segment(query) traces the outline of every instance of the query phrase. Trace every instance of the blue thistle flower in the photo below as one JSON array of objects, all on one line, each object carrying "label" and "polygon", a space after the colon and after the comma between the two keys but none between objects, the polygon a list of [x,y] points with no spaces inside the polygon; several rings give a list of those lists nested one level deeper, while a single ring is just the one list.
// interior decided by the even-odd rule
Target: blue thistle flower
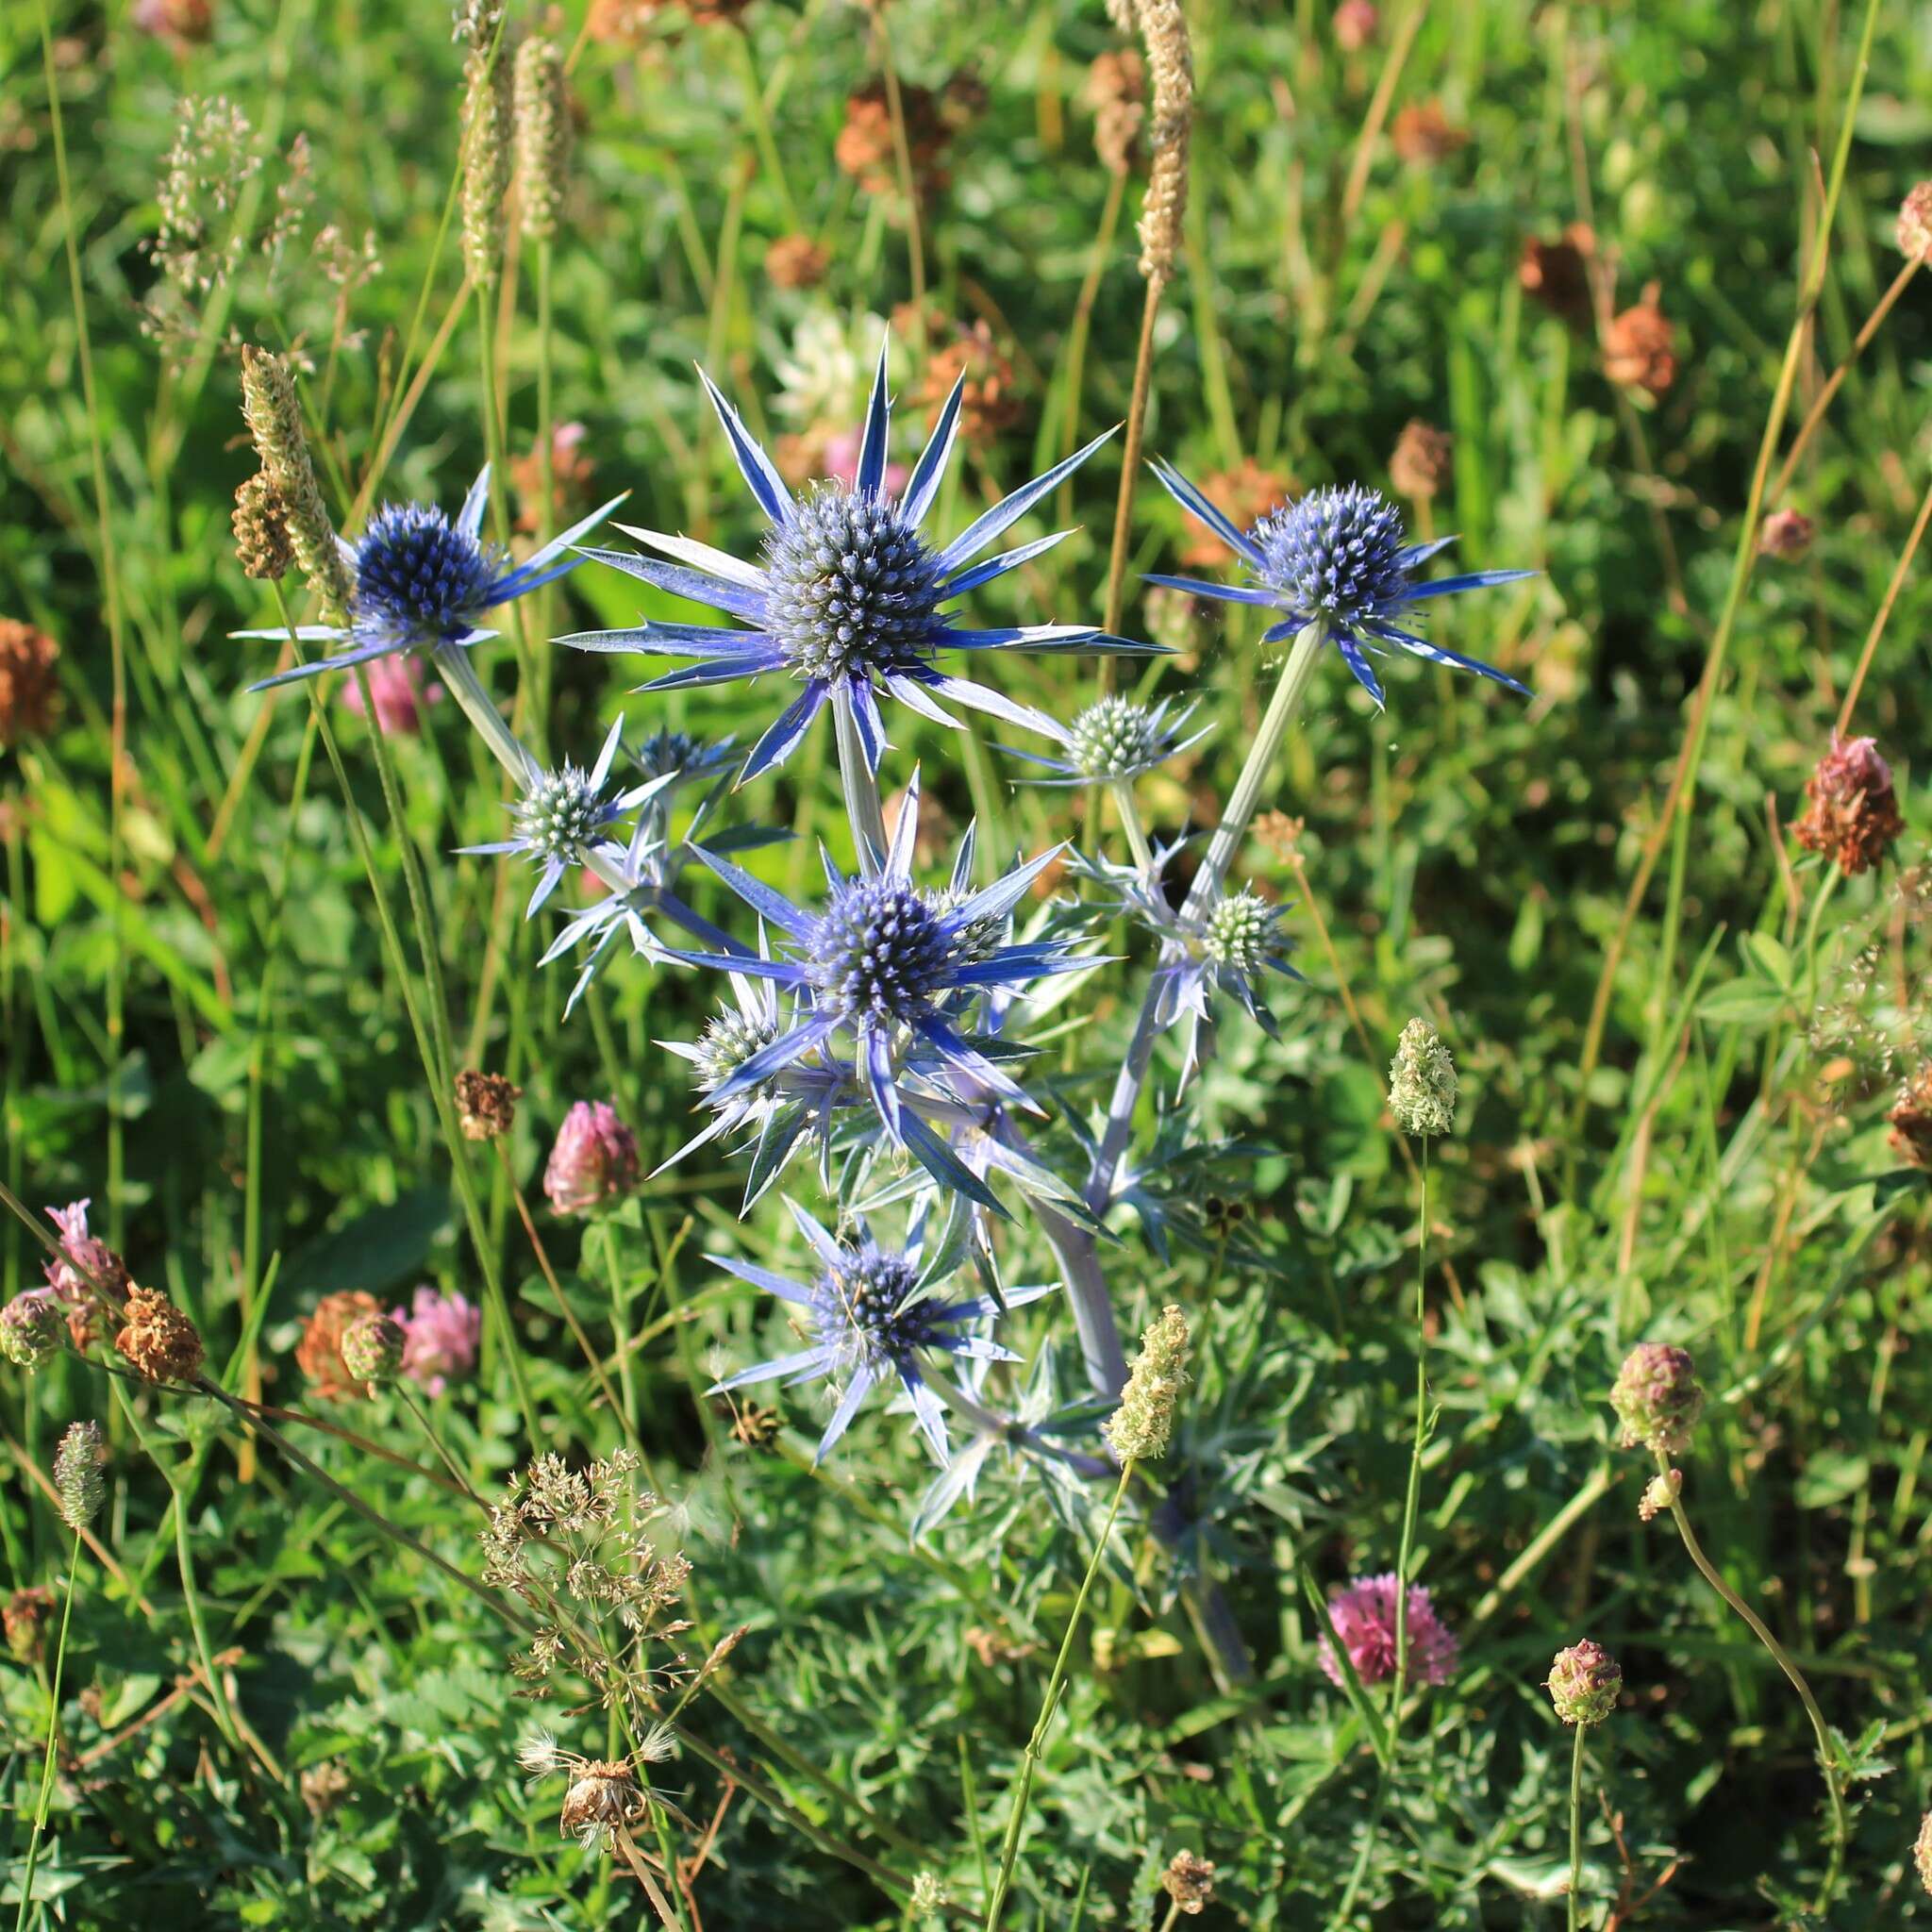
[{"label": "blue thistle flower", "polygon": [[1032,781],[1041,785],[1075,787],[1132,781],[1203,741],[1209,734],[1206,728],[1183,739],[1180,735],[1195,707],[1191,703],[1170,718],[1172,700],[1164,699],[1151,706],[1123,695],[1107,695],[1083,708],[1067,724],[1053,720],[1053,734],[1065,750],[1065,757],[1051,757],[1002,745],[1008,754],[1044,767],[1061,775]]},{"label": "blue thistle flower", "polygon": [[719,1099],[749,1089],[842,1034],[852,1037],[858,1064],[888,1134],[927,1162],[951,1159],[914,1110],[902,1107],[894,1074],[918,1059],[936,1078],[959,1082],[967,1098],[1031,1104],[979,1042],[958,1031],[958,1009],[985,991],[1010,988],[1091,964],[1051,941],[1007,944],[1006,919],[1058,852],[1057,847],[974,892],[957,871],[949,891],[916,886],[909,875],[920,807],[915,771],[878,873],[848,879],[825,858],[829,894],[822,911],[810,913],[702,843],[692,848],[723,881],[790,941],[787,958],[761,958],[743,952],[675,955],[690,963],[761,976],[801,995],[791,1024],[742,1063],[714,1092]]},{"label": "blue thistle flower", "polygon": [[[619,495],[544,546],[520,566],[481,536],[491,472],[486,464],[454,522],[437,506],[386,504],[373,515],[360,541],[353,545],[337,540],[355,585],[347,626],[297,625],[294,635],[303,641],[349,642],[350,649],[257,682],[248,689],[258,691],[407,651],[467,647],[499,633],[481,625],[488,613],[569,573],[583,559],[565,554],[625,499]],[[289,631],[279,627],[233,633],[239,638],[284,640]]]},{"label": "blue thistle flower", "polygon": [[986,686],[939,671],[938,653],[1012,650],[1155,655],[1158,647],[1109,636],[1091,626],[1057,625],[989,629],[958,628],[941,607],[1039,556],[1071,532],[1059,531],[978,563],[973,560],[1108,439],[1103,435],[985,512],[949,544],[936,550],[922,534],[956,441],[964,377],[956,385],[901,495],[885,491],[890,414],[886,355],[881,349],[854,487],[824,481],[796,498],[708,375],[699,374],[744,478],[770,523],[758,564],[747,563],[691,539],[618,525],[669,561],[601,549],[588,553],[654,587],[726,612],[748,629],[649,622],[637,628],[580,633],[560,641],[585,649],[692,658],[698,662],[652,680],[644,690],[716,684],[777,673],[802,687],[751,750],[739,783],[785,761],[827,702],[849,710],[870,765],[876,770],[886,736],[877,700],[886,693],[929,719],[960,728],[937,700],[944,698],[1050,736],[1056,728],[1044,715]]},{"label": "blue thistle flower", "polygon": [[1376,491],[1357,485],[1322,488],[1267,513],[1245,534],[1171,465],[1156,458],[1155,475],[1171,494],[1232,549],[1256,580],[1253,586],[1220,585],[1190,577],[1150,575],[1146,580],[1203,598],[1278,608],[1287,616],[1263,634],[1267,643],[1287,640],[1311,623],[1321,623],[1353,674],[1380,707],[1385,696],[1368,658],[1392,644],[1424,659],[1465,669],[1528,695],[1522,683],[1492,667],[1432,643],[1397,622],[1424,600],[1522,579],[1537,573],[1520,570],[1476,572],[1422,583],[1412,579],[1415,569],[1457,540],[1452,535],[1428,543],[1407,544],[1400,512]]},{"label": "blue thistle flower", "polygon": [[841,1243],[803,1208],[788,1201],[794,1221],[823,1267],[812,1280],[803,1283],[754,1264],[712,1254],[708,1260],[800,1310],[802,1324],[814,1340],[805,1349],[741,1370],[715,1384],[712,1394],[775,1379],[791,1385],[820,1379],[844,1384],[814,1458],[821,1461],[838,1442],[874,1386],[896,1380],[909,1403],[923,1435],[942,1466],[949,1458],[943,1402],[921,1373],[921,1357],[932,1353],[991,1361],[1014,1361],[1020,1357],[991,1340],[960,1332],[968,1323],[989,1319],[1051,1293],[1058,1284],[1008,1289],[997,1302],[989,1294],[941,1303],[932,1291],[958,1258],[951,1244],[942,1244],[931,1267],[924,1261],[920,1224],[903,1253],[882,1248],[861,1223],[857,1243]]}]

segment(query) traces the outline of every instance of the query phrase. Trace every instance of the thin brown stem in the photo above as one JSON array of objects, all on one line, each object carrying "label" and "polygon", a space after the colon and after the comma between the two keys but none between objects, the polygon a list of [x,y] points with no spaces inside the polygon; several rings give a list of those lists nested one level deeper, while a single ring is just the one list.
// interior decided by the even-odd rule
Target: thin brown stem
[{"label": "thin brown stem", "polygon": [[[1157,275],[1147,279],[1131,399],[1124,427],[1120,488],[1117,500],[1105,607],[1104,629],[1117,634],[1122,621],[1124,598],[1124,583],[1132,524],[1132,512],[1150,391],[1155,330],[1163,287],[1163,279]],[[1103,659],[1102,687],[1111,689],[1114,659]]]},{"label": "thin brown stem", "polygon": [[1914,523],[1864,644],[1838,718],[1836,731],[1840,738],[1846,733],[1858,697],[1880,640],[1932,516],[1932,482],[1928,484]]}]

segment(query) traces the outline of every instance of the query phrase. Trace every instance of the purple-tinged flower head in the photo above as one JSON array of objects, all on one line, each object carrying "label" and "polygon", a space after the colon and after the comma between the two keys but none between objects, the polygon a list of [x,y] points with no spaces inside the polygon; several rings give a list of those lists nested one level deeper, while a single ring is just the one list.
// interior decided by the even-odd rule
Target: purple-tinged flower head
[{"label": "purple-tinged flower head", "polygon": [[636,1138],[608,1102],[577,1102],[569,1109],[547,1161],[543,1180],[545,1193],[555,1212],[580,1216],[631,1194],[640,1180],[640,1159]]},{"label": "purple-tinged flower head", "polygon": [[[1391,1679],[1396,1669],[1396,1578],[1393,1573],[1357,1578],[1330,1598],[1328,1607],[1333,1628],[1363,1686]],[[1458,1640],[1441,1623],[1426,1587],[1412,1584],[1407,1594],[1407,1686],[1445,1684],[1453,1673],[1459,1653]],[[1318,1657],[1324,1674],[1340,1687],[1344,1676],[1329,1640],[1323,1637]]]},{"label": "purple-tinged flower head", "polygon": [[900,1101],[894,1073],[911,1054],[924,1054],[961,1097],[992,1097],[1024,1106],[1027,1098],[976,1041],[959,1031],[960,1008],[980,993],[1014,988],[1087,963],[1051,941],[1006,945],[996,937],[1003,922],[1058,854],[1050,851],[975,892],[957,870],[948,891],[915,886],[910,874],[919,814],[919,785],[915,771],[879,870],[848,880],[826,859],[829,893],[823,910],[813,914],[702,844],[692,849],[788,942],[787,957],[766,958],[741,952],[676,955],[690,963],[766,978],[800,995],[790,1024],[713,1091],[714,1101],[745,1092],[843,1034],[855,1041],[856,1058],[888,1132],[932,1166],[933,1135]]},{"label": "purple-tinged flower head", "polygon": [[1247,585],[1221,585],[1194,578],[1150,575],[1148,582],[1211,599],[1276,608],[1286,616],[1263,634],[1265,642],[1280,642],[1310,625],[1318,625],[1379,707],[1385,696],[1368,658],[1394,646],[1424,659],[1466,669],[1528,695],[1525,687],[1498,670],[1442,648],[1404,627],[1414,607],[1431,598],[1521,579],[1535,573],[1516,570],[1472,573],[1428,582],[1416,581],[1415,569],[1457,540],[1451,536],[1422,544],[1407,544],[1399,510],[1375,491],[1357,485],[1318,489],[1267,512],[1245,533],[1172,466],[1157,459],[1156,475],[1177,502],[1228,545],[1254,581]]},{"label": "purple-tinged flower head", "polygon": [[[387,735],[415,736],[420,732],[424,708],[444,696],[441,686],[428,680],[420,659],[413,657],[375,658],[369,666],[368,678],[377,726]],[[360,684],[353,679],[342,686],[341,702],[354,715],[362,716],[365,710]]]},{"label": "purple-tinged flower head", "polygon": [[[921,1359],[933,1352],[972,1359],[1009,1362],[1020,1358],[990,1340],[961,1332],[966,1324],[993,1318],[1005,1310],[990,1294],[947,1303],[937,1299],[936,1287],[958,1257],[940,1255],[937,1268],[927,1268],[919,1223],[903,1252],[883,1248],[862,1225],[857,1242],[841,1242],[796,1204],[788,1202],[794,1221],[821,1266],[814,1277],[803,1282],[725,1256],[708,1256],[713,1263],[800,1310],[798,1321],[813,1339],[806,1349],[739,1371],[716,1384],[713,1393],[768,1381],[827,1380],[843,1388],[816,1452],[821,1460],[836,1443],[874,1386],[896,1381],[909,1402],[924,1437],[942,1466],[949,1458],[943,1403],[921,1374]],[[1006,1290],[1003,1306],[1008,1309],[1052,1292],[1056,1284]]]},{"label": "purple-tinged flower head", "polygon": [[[425,1285],[414,1291],[410,1310],[394,1309],[392,1320],[402,1330],[401,1373],[418,1383],[432,1396],[443,1393],[450,1380],[467,1376],[475,1369],[481,1334],[481,1310],[458,1292],[445,1294]],[[348,1341],[345,1337],[343,1359],[348,1360]]]},{"label": "purple-tinged flower head", "polygon": [[1557,1654],[1546,1684],[1557,1714],[1565,1724],[1590,1726],[1603,1723],[1615,1710],[1623,1682],[1622,1669],[1606,1648],[1588,1639]]},{"label": "purple-tinged flower head", "polygon": [[124,1297],[131,1278],[125,1261],[106,1242],[89,1232],[88,1219],[89,1199],[84,1198],[62,1208],[48,1207],[46,1212],[60,1233],[58,1257],[42,1265],[48,1287],[68,1311],[81,1310],[102,1298],[116,1302]]},{"label": "purple-tinged flower head", "polygon": [[1184,738],[1180,735],[1194,708],[1191,704],[1171,716],[1171,699],[1150,705],[1121,695],[1107,695],[1085,708],[1064,725],[1055,721],[1054,733],[1063,748],[1062,757],[1042,756],[1006,746],[1009,754],[1048,768],[1058,775],[1036,781],[1043,785],[1074,786],[1128,783],[1197,744],[1208,734],[1204,730]]},{"label": "purple-tinged flower head", "polygon": [[1661,1457],[1674,1457],[1688,1452],[1705,1403],[1705,1392],[1695,1377],[1692,1357],[1683,1348],[1662,1343],[1642,1343],[1634,1348],[1625,1359],[1611,1391],[1610,1404],[1622,1424],[1620,1445],[1626,1448],[1643,1447]]},{"label": "purple-tinged flower head", "polygon": [[[574,545],[624,500],[616,497],[519,564],[480,534],[489,498],[490,471],[486,465],[454,521],[439,506],[386,504],[373,515],[360,541],[341,550],[354,585],[347,625],[299,625],[295,635],[305,641],[347,643],[347,650],[256,683],[250,690],[261,691],[329,671],[407,653],[465,648],[498,634],[484,625],[491,612],[575,569],[582,558],[571,554]],[[286,627],[235,633],[242,638],[286,640]]]},{"label": "purple-tinged flower head", "polygon": [[989,509],[949,544],[937,548],[923,535],[958,434],[964,377],[956,385],[903,491],[892,487],[887,458],[891,414],[882,348],[853,479],[821,481],[797,497],[708,376],[701,378],[740,469],[770,525],[756,565],[686,538],[619,525],[666,560],[602,550],[588,553],[648,584],[729,614],[746,628],[648,622],[637,628],[584,633],[563,640],[583,649],[693,658],[693,665],[653,680],[645,690],[715,684],[776,674],[798,689],[746,758],[740,782],[784,762],[828,702],[847,712],[874,771],[886,738],[878,699],[888,694],[920,714],[958,728],[939,700],[952,701],[1053,736],[1051,720],[983,685],[941,672],[939,653],[1010,650],[1149,655],[1156,649],[1077,625],[973,630],[957,626],[943,607],[1042,553],[1069,532],[1041,538],[981,562],[974,560],[1108,439],[1101,437]]},{"label": "purple-tinged flower head", "polygon": [[56,1296],[50,1288],[19,1292],[0,1309],[0,1353],[16,1364],[32,1372],[58,1352],[67,1338],[66,1321]]}]

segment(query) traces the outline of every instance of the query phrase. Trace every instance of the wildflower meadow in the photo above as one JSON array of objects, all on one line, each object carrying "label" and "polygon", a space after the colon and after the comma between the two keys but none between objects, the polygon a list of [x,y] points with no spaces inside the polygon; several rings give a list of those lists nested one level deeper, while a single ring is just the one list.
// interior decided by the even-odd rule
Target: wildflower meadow
[{"label": "wildflower meadow", "polygon": [[1932,16],[1919,0],[16,0],[0,18],[0,1926],[1070,1932],[1875,1928],[1932,1923],[1932,796],[1923,788],[1932,470]]}]

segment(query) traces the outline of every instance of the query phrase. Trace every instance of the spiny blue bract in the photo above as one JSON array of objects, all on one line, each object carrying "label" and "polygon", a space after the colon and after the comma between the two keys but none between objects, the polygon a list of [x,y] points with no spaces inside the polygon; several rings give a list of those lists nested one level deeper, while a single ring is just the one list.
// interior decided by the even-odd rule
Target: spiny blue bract
[{"label": "spiny blue bract", "polygon": [[1157,458],[1151,467],[1171,495],[1233,550],[1256,580],[1253,585],[1224,585],[1189,577],[1150,575],[1146,581],[1213,600],[1275,608],[1286,616],[1262,634],[1265,643],[1285,641],[1312,624],[1318,625],[1379,707],[1385,696],[1369,658],[1391,645],[1427,660],[1462,668],[1528,694],[1517,680],[1489,665],[1438,646],[1395,623],[1424,600],[1524,578],[1536,573],[1519,570],[1477,572],[1419,584],[1411,574],[1456,540],[1453,536],[1420,544],[1406,544],[1399,511],[1377,492],[1358,485],[1323,488],[1269,512],[1245,533],[1171,465]]},{"label": "spiny blue bract", "polygon": [[1036,558],[1071,532],[1057,532],[977,563],[974,559],[1108,439],[1103,435],[986,511],[943,549],[929,544],[920,527],[935,504],[958,431],[965,377],[958,379],[904,490],[895,499],[886,489],[891,414],[882,346],[853,486],[822,481],[797,498],[717,387],[699,372],[741,473],[770,525],[757,565],[686,537],[619,525],[667,560],[600,549],[590,554],[647,584],[732,615],[747,628],[652,622],[632,628],[582,633],[560,641],[589,650],[689,658],[696,662],[650,681],[645,690],[717,684],[778,673],[802,687],[750,750],[740,781],[783,763],[827,703],[849,724],[874,772],[886,741],[879,699],[888,695],[933,721],[959,727],[938,700],[949,700],[1051,737],[1059,733],[1053,720],[985,685],[940,672],[938,653],[1010,650],[1157,655],[1158,648],[1109,636],[1090,625],[1050,625],[987,629],[958,628],[941,607]]}]

